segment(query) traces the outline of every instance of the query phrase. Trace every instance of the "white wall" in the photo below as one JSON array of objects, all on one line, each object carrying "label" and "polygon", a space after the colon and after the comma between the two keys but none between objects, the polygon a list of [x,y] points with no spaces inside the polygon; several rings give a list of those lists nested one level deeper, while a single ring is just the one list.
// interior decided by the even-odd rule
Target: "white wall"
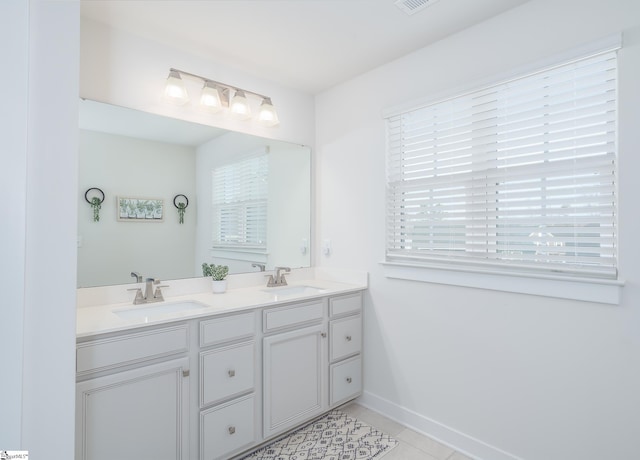
[{"label": "white wall", "polygon": [[74,458],[75,347],[75,292],[76,258],[75,249],[76,205],[76,179],[78,108],[79,3],[75,1],[10,0],[0,3],[0,12],[4,62],[10,63],[11,72],[3,72],[3,87],[9,87],[1,108],[3,136],[7,149],[3,150],[0,188],[6,199],[4,215],[0,225],[2,232],[2,306],[0,310],[2,329],[2,390],[0,394],[0,449],[28,450],[32,458]]},{"label": "white wall", "polygon": [[[640,91],[640,2],[633,0],[596,1],[592,0],[532,0],[522,6],[322,93],[316,98],[317,186],[317,239],[331,238],[334,252],[328,257],[316,252],[320,266],[349,268],[370,271],[370,286],[365,303],[365,393],[364,402],[481,458],[570,459],[637,458],[637,434],[640,430],[640,334],[636,331],[640,318],[640,268],[637,209],[640,132]],[[379,264],[384,258],[385,212],[385,136],[382,109],[473,83],[622,30],[625,45],[619,54],[620,274],[626,281],[621,305],[614,306],[477,289],[386,279]]]},{"label": "white wall", "polygon": [[0,404],[3,414],[0,420],[0,449],[17,449],[22,447],[22,391],[23,331],[25,264],[24,254],[25,250],[26,189],[27,107],[29,89],[27,77],[29,56],[28,42],[29,36],[29,3],[21,0],[0,3],[0,40],[4,45],[2,49],[3,61],[12,63],[12,72],[3,73],[2,85],[13,89],[6,94],[5,102],[0,105],[0,119],[5,147],[0,154],[3,166],[0,170],[0,196],[10,197],[13,205],[5,207],[0,224],[0,252],[2,259],[0,277],[0,291],[4,295],[0,312],[0,323],[2,327],[2,345],[0,349],[0,363],[3,369],[2,388],[0,395]]},{"label": "white wall", "polygon": [[[78,249],[78,287],[131,283],[131,271],[139,272],[142,276],[165,280],[196,276],[194,272],[196,213],[195,158],[196,149],[192,147],[85,130],[80,130],[79,147],[79,175],[77,196],[78,204],[78,235],[83,243]],[[164,222],[121,222],[117,220],[117,196],[136,198],[156,198],[164,200]],[[105,200],[101,205],[99,222],[94,222],[92,209],[85,199],[86,189],[98,187],[105,193]],[[186,209],[184,223],[180,225],[173,199],[178,194],[186,195],[191,205]]]}]

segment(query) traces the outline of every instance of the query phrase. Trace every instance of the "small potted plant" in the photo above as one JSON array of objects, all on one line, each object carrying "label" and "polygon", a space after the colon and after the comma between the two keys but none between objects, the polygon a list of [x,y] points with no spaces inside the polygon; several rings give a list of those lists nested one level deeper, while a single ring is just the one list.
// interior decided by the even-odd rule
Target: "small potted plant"
[{"label": "small potted plant", "polygon": [[214,293],[223,293],[226,291],[227,283],[226,277],[228,276],[229,267],[225,265],[219,265],[203,263],[202,265],[203,275],[204,277],[210,276],[212,279],[212,288]]}]

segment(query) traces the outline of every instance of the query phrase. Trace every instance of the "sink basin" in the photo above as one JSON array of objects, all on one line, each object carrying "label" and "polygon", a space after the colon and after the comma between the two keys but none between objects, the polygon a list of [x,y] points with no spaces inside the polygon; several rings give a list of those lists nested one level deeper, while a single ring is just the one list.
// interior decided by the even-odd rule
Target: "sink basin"
[{"label": "sink basin", "polygon": [[154,316],[181,312],[191,310],[205,308],[206,306],[198,302],[188,301],[190,302],[170,303],[162,303],[145,306],[135,306],[113,311],[114,314],[123,319],[149,318]]},{"label": "sink basin", "polygon": [[298,286],[275,287],[271,288],[263,289],[263,293],[264,292],[274,295],[276,299],[284,297],[293,296],[311,295],[325,292],[325,290],[317,287],[302,285],[296,285]]}]

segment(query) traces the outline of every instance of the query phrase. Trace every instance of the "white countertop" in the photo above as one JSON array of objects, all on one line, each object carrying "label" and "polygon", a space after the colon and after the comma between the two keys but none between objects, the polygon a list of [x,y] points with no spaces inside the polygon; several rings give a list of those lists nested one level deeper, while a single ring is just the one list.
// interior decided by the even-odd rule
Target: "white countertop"
[{"label": "white countertop", "polygon": [[[165,301],[161,302],[133,305],[131,301],[78,306],[76,332],[78,338],[131,329],[140,327],[196,318],[275,305],[295,301],[300,301],[367,289],[366,273],[363,277],[346,277],[347,282],[336,281],[337,276],[315,277],[300,280],[300,276],[293,276],[287,287],[308,286],[320,290],[311,294],[299,293],[290,293],[286,295],[278,295],[279,287],[267,288],[264,284],[251,286],[233,287],[243,283],[229,283],[230,287],[225,293],[215,294],[210,291],[171,295],[165,291]],[[115,314],[124,310],[146,309],[150,307],[165,306],[186,302],[196,302],[195,308],[176,312],[156,312],[148,316],[142,315],[124,318]],[[300,275],[310,275],[307,270]],[[128,287],[121,287],[125,292]]]}]

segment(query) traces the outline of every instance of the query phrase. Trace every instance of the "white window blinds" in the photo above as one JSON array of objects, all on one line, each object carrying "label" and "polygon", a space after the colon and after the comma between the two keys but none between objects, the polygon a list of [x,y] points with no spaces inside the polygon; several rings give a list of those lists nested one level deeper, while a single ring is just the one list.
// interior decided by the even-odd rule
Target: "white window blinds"
[{"label": "white window blinds", "polygon": [[251,249],[266,250],[267,219],[268,179],[268,155],[262,155],[246,159],[216,168],[212,172],[213,237],[213,247],[236,249]]},{"label": "white window blinds", "polygon": [[387,176],[387,261],[406,262],[430,265],[447,264],[484,269],[502,269],[527,273],[548,273],[615,278],[617,274],[616,105],[616,53],[608,52],[559,66],[387,118],[388,153]]}]

